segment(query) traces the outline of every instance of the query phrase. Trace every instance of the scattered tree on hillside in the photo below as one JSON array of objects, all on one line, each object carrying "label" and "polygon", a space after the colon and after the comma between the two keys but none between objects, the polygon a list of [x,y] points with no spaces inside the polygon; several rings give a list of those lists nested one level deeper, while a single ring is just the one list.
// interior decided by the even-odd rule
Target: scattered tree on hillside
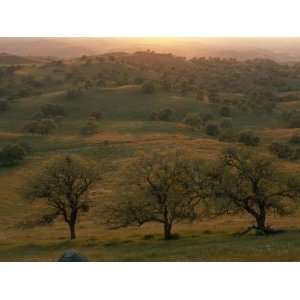
[{"label": "scattered tree on hillside", "polygon": [[100,121],[102,118],[102,113],[99,111],[95,111],[91,113],[90,116],[90,117],[95,119],[96,121]]},{"label": "scattered tree on hillside", "polygon": [[41,111],[46,118],[49,118],[61,116],[65,116],[65,112],[64,107],[56,104],[47,103],[49,104],[46,104],[41,107]]},{"label": "scattered tree on hillside", "polygon": [[219,114],[223,117],[230,117],[231,115],[231,110],[229,106],[222,106],[219,111]]},{"label": "scattered tree on hillside", "polygon": [[[197,209],[200,202],[205,198],[204,187],[204,181],[201,180],[200,172],[197,173],[198,176],[193,176],[193,179],[197,180],[197,190],[190,187],[191,183],[192,165],[183,157],[177,153],[158,154],[147,156],[143,156],[133,163],[130,167],[126,168],[126,174],[122,177],[126,180],[120,185],[124,191],[119,194],[119,201],[108,205],[104,211],[106,218],[106,224],[112,228],[118,228],[130,226],[141,226],[146,223],[151,222],[162,223],[165,241],[171,239],[173,226],[176,223],[195,220],[197,216]],[[199,187],[203,186],[203,189]]]},{"label": "scattered tree on hillside", "polygon": [[79,88],[72,88],[68,90],[67,90],[65,95],[66,99],[71,100],[76,99],[81,96],[82,92],[82,90],[79,86]]},{"label": "scattered tree on hillside", "polygon": [[33,200],[39,200],[46,204],[45,212],[39,220],[35,221],[35,225],[50,224],[54,222],[58,217],[62,216],[63,220],[67,223],[70,231],[70,239],[76,239],[76,225],[81,214],[86,212],[90,209],[91,201],[89,195],[91,189],[96,182],[100,180],[99,172],[94,162],[75,156],[59,156],[49,160],[37,174],[29,181],[25,187],[25,198]]},{"label": "scattered tree on hillside", "polygon": [[238,141],[243,144],[249,146],[257,146],[259,144],[260,140],[260,139],[254,132],[250,131],[244,131],[239,134],[239,138]]},{"label": "scattered tree on hillside", "polygon": [[52,119],[46,118],[48,119],[44,119],[31,121],[26,124],[25,125],[23,129],[25,132],[35,135],[33,134],[42,135],[46,135],[50,133],[56,128],[56,124],[54,120]]},{"label": "scattered tree on hillside", "polygon": [[143,84],[141,88],[142,93],[145,94],[151,94],[155,93],[155,89],[156,91],[154,83],[152,81],[148,81],[144,83]]},{"label": "scattered tree on hillside", "polygon": [[293,176],[286,174],[284,175],[276,168],[272,159],[264,155],[248,151],[230,148],[225,151],[219,161],[218,165],[213,171],[211,175],[212,189],[213,196],[218,200],[219,211],[228,214],[244,212],[253,217],[256,223],[252,228],[256,229],[257,233],[262,234],[272,231],[266,222],[267,215],[271,212],[281,214],[290,213],[296,196],[298,187],[292,184],[293,180]]},{"label": "scattered tree on hillside", "polygon": [[19,164],[25,157],[25,156],[28,152],[28,150],[24,145],[20,144],[14,144],[10,145],[7,145],[0,149],[0,166],[6,166],[4,167],[13,166]]},{"label": "scattered tree on hillside", "polygon": [[180,95],[182,96],[186,96],[191,89],[191,88],[189,84],[185,79],[180,85],[179,91],[180,89]]},{"label": "scattered tree on hillside", "polygon": [[203,113],[205,114],[200,114],[202,121],[202,125],[207,125],[205,124],[209,121],[211,121],[215,118],[214,117],[211,113]]},{"label": "scattered tree on hillside", "polygon": [[300,135],[296,134],[290,137],[292,138],[289,139],[289,143],[295,145],[300,145]]},{"label": "scattered tree on hillside", "polygon": [[137,84],[142,84],[145,80],[142,76],[138,76],[134,79],[134,83]]},{"label": "scattered tree on hillside", "polygon": [[225,142],[231,143],[236,142],[238,141],[238,137],[235,131],[231,129],[227,129],[223,131],[222,131],[220,135],[219,136],[219,140]]},{"label": "scattered tree on hillside", "polygon": [[186,124],[194,128],[194,129],[198,129],[202,127],[203,123],[203,121],[201,115],[198,113],[189,113],[184,117],[183,122]]},{"label": "scattered tree on hillside", "polygon": [[89,118],[85,125],[81,128],[81,131],[80,131],[82,135],[91,135],[96,133],[98,129],[98,124],[95,118]]},{"label": "scattered tree on hillside", "polygon": [[207,123],[205,130],[206,134],[213,137],[217,137],[220,133],[220,129],[217,123],[212,122],[208,122],[210,123]]},{"label": "scattered tree on hillside", "polygon": [[152,112],[151,115],[151,120],[168,121],[172,121],[173,117],[174,119],[174,114],[173,110],[166,108],[168,109],[163,109],[158,112]]},{"label": "scattered tree on hillside", "polygon": [[277,156],[278,158],[288,160],[296,160],[300,158],[300,148],[298,147],[294,147],[287,143],[281,142],[272,142],[272,143],[269,148],[271,152]]},{"label": "scattered tree on hillside", "polygon": [[262,88],[263,87],[253,87],[248,90],[245,91],[247,105],[251,110],[255,112],[272,113],[276,106],[278,100],[273,91],[266,87]]}]

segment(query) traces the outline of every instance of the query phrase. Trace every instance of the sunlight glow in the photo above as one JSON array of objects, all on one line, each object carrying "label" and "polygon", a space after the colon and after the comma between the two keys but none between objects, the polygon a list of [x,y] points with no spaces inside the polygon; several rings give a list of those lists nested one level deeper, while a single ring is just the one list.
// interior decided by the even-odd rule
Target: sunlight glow
[{"label": "sunlight glow", "polygon": [[45,0],[41,1],[35,0],[9,0],[1,4],[0,36],[300,36],[300,19],[298,15],[300,4],[298,0],[189,0],[80,0]]}]

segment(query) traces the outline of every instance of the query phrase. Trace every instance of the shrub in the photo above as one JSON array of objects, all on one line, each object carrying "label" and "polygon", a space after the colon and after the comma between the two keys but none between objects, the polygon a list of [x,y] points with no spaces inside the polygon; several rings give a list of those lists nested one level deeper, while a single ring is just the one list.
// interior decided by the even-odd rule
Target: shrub
[{"label": "shrub", "polygon": [[158,114],[158,119],[162,121],[171,121],[173,117],[174,113],[173,114],[173,110],[169,109],[165,109],[161,110]]},{"label": "shrub", "polygon": [[300,145],[300,135],[294,135],[289,139],[289,143],[297,145]]},{"label": "shrub", "polygon": [[22,145],[18,144],[14,144],[12,145],[8,145],[3,147],[0,151],[0,166],[13,166],[21,162],[24,158],[26,154],[27,153],[25,148]]},{"label": "shrub", "polygon": [[41,111],[45,117],[51,117],[64,116],[65,114],[65,112],[64,107],[61,106],[56,104],[52,104],[48,103],[50,104],[46,104],[41,107]]},{"label": "shrub", "polygon": [[9,106],[8,101],[5,99],[0,99],[0,112],[3,112],[8,110]]},{"label": "shrub", "polygon": [[142,85],[141,90],[143,94],[151,94],[155,93],[155,86],[153,82],[149,81],[147,82],[146,82]]},{"label": "shrub", "polygon": [[24,126],[23,130],[28,133],[42,135],[46,135],[50,133],[56,128],[56,124],[53,119],[47,118],[48,119],[35,120],[28,123]]},{"label": "shrub", "polygon": [[150,117],[152,121],[153,120],[166,121],[171,121],[173,118],[174,114],[173,110],[169,109],[164,109],[158,112],[152,112]]},{"label": "shrub", "polygon": [[34,120],[42,120],[44,118],[44,114],[42,112],[38,112],[34,114],[31,119]]},{"label": "shrub", "polygon": [[288,127],[291,128],[300,128],[300,111],[296,111],[298,110],[295,111],[284,113],[284,116],[283,116],[286,121],[288,121]]},{"label": "shrub", "polygon": [[194,128],[200,128],[202,125],[202,119],[200,114],[198,113],[189,113],[184,117],[183,122],[186,124]]},{"label": "shrub", "polygon": [[279,158],[284,159],[291,159],[293,156],[293,149],[288,145],[284,143],[280,142],[273,142],[270,146],[270,151],[274,154]]},{"label": "shrub", "polygon": [[140,84],[144,83],[144,78],[139,76],[135,78],[134,81],[135,84]]},{"label": "shrub", "polygon": [[97,123],[94,119],[90,118],[87,122],[81,129],[81,134],[84,135],[91,135],[96,133],[98,128],[98,124]]},{"label": "shrub", "polygon": [[69,100],[78,98],[82,93],[82,92],[81,88],[73,88],[69,89],[66,93],[65,97],[67,98],[65,99],[69,99]]},{"label": "shrub", "polygon": [[219,135],[220,133],[220,129],[218,125],[219,124],[213,123],[208,123],[206,126],[205,130],[207,135],[215,137]]},{"label": "shrub", "polygon": [[90,115],[90,117],[91,117],[98,121],[102,119],[102,113],[99,111],[94,111],[96,112],[92,112]]},{"label": "shrub", "polygon": [[18,142],[20,143],[16,144],[23,148],[24,151],[26,155],[32,152],[32,145],[25,141],[21,141],[23,142]]},{"label": "shrub", "polygon": [[201,114],[201,117],[203,125],[204,125],[209,121],[213,120],[214,119],[213,115],[209,113],[204,113],[206,114]]},{"label": "shrub", "polygon": [[244,144],[248,146],[257,146],[259,143],[260,142],[260,138],[251,131],[246,131],[239,134],[239,138],[238,140],[239,142]]},{"label": "shrub", "polygon": [[152,112],[150,116],[150,119],[154,121],[154,120],[158,120],[158,113],[156,112]]},{"label": "shrub", "polygon": [[230,117],[231,115],[231,111],[230,107],[226,106],[224,106],[220,108],[219,114],[223,117]]},{"label": "shrub", "polygon": [[230,129],[228,129],[224,131],[220,134],[219,139],[220,141],[227,142],[237,142],[238,138],[234,131]]}]

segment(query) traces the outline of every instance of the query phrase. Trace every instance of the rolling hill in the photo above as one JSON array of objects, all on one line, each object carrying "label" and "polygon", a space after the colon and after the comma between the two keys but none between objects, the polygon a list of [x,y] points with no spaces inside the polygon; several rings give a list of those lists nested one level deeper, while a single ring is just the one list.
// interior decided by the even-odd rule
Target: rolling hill
[{"label": "rolling hill", "polygon": [[[258,261],[280,261],[299,260],[299,237],[300,220],[298,212],[291,216],[282,217],[270,216],[270,223],[286,232],[277,235],[264,237],[251,234],[238,238],[232,234],[247,227],[251,220],[245,215],[227,216],[211,220],[201,220],[191,224],[176,224],[175,230],[179,238],[166,243],[162,240],[161,227],[153,223],[141,228],[129,228],[112,231],[103,226],[100,211],[105,201],[114,201],[119,197],[117,187],[120,169],[142,152],[154,152],[175,149],[185,151],[206,161],[215,160],[226,147],[241,145],[238,141],[222,140],[221,136],[211,136],[207,134],[205,126],[193,127],[185,119],[190,115],[209,116],[211,121],[219,125],[222,135],[227,129],[220,126],[225,119],[230,119],[231,131],[237,134],[247,130],[254,132],[261,140],[257,147],[247,146],[255,151],[271,155],[281,168],[289,172],[300,172],[299,160],[281,159],[270,153],[270,146],[274,141],[287,143],[292,136],[300,134],[300,127],[289,128],[290,115],[284,118],[285,113],[296,112],[300,106],[299,97],[300,86],[297,66],[280,65],[268,60],[245,62],[215,59],[194,61],[175,56],[145,51],[137,54],[113,53],[60,60],[41,61],[33,63],[30,58],[10,55],[3,55],[13,66],[17,60],[21,68],[10,70],[11,65],[1,66],[1,91],[8,99],[8,109],[0,112],[0,148],[12,144],[28,144],[32,150],[18,166],[0,167],[0,261],[27,261],[56,260],[64,249],[77,248],[94,261],[239,261],[245,260]],[[23,228],[22,221],[35,217],[43,207],[29,203],[22,195],[22,189],[28,178],[38,170],[42,163],[60,153],[72,153],[98,161],[103,161],[108,165],[102,183],[93,190],[94,208],[80,219],[77,241],[69,241],[67,229],[62,220],[48,227]],[[31,134],[23,130],[26,124],[39,119],[42,107],[50,104],[64,108],[65,116],[53,117],[57,127],[48,134]],[[82,135],[81,130],[94,112],[101,112],[103,118],[97,122],[97,128],[92,134]],[[169,109],[173,112],[170,120],[153,118],[153,114]],[[199,99],[198,84],[210,88],[206,96]],[[155,91],[150,93],[143,92],[144,84],[154,81]],[[230,117],[224,117],[219,113],[224,106],[230,107]],[[261,103],[269,104],[270,96],[276,107],[260,107]],[[257,94],[247,94],[249,88],[257,92],[259,100],[257,105]],[[171,82],[171,88],[165,81],[166,77]],[[18,89],[24,93],[13,94]],[[273,90],[269,92],[270,84]]]}]

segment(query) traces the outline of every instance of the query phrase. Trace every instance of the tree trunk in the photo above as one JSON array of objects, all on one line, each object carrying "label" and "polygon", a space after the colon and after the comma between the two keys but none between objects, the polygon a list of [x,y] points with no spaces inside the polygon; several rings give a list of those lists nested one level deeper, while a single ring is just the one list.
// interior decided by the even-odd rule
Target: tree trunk
[{"label": "tree trunk", "polygon": [[170,240],[172,237],[171,231],[172,229],[172,224],[166,223],[164,223],[164,239],[166,240]]},{"label": "tree trunk", "polygon": [[75,227],[76,223],[70,222],[72,223],[69,223],[70,232],[70,236],[71,240],[77,239],[76,238],[76,234]]},{"label": "tree trunk", "polygon": [[256,219],[257,233],[260,234],[265,234],[267,231],[266,224],[265,226],[266,217],[265,213],[262,213],[257,216],[256,215]]}]

